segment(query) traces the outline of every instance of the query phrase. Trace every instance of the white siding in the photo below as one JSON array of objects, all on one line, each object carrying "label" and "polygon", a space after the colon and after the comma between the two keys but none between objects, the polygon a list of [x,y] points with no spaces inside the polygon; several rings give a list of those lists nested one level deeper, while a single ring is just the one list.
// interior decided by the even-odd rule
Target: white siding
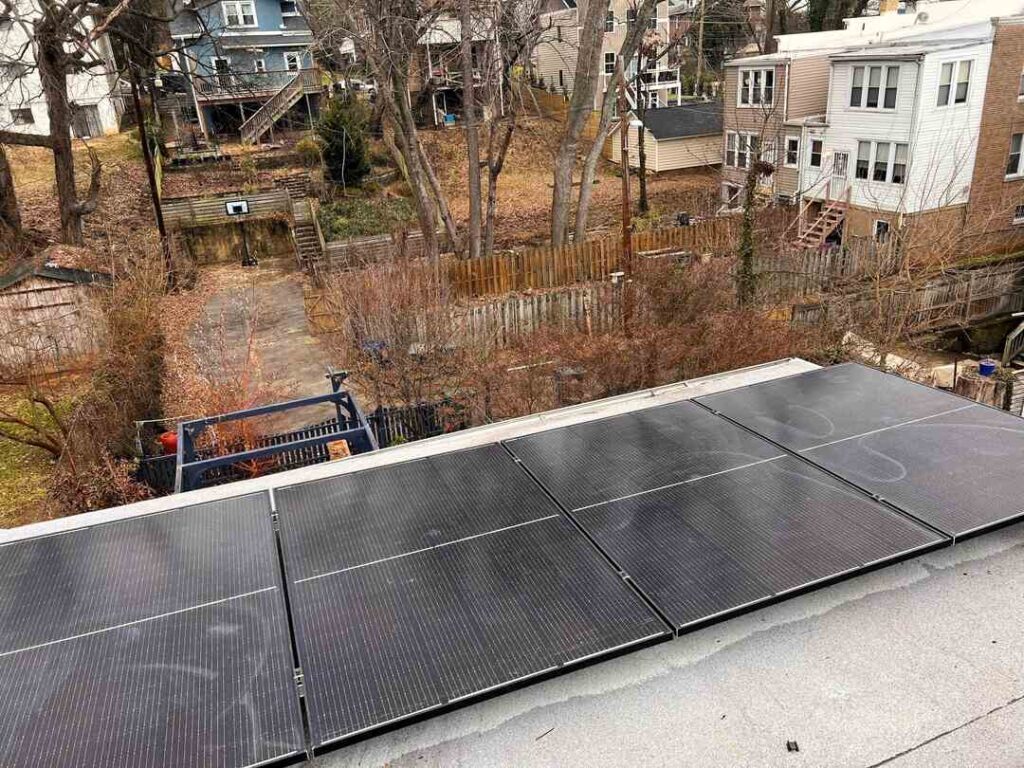
[{"label": "white siding", "polygon": [[[974,161],[991,47],[989,42],[960,49],[933,53],[918,61],[833,62],[826,128],[809,128],[802,144],[802,188],[811,197],[826,197],[836,150],[849,152],[848,178],[852,204],[873,209],[911,213],[966,202]],[[896,110],[857,108],[849,106],[854,66],[891,65],[900,65]],[[902,184],[856,179],[855,172],[859,141],[904,143],[908,145],[907,183]],[[943,61],[973,60],[970,89],[967,104],[936,108],[939,73]],[[810,140],[819,137],[824,143],[821,169],[810,167]]]}]

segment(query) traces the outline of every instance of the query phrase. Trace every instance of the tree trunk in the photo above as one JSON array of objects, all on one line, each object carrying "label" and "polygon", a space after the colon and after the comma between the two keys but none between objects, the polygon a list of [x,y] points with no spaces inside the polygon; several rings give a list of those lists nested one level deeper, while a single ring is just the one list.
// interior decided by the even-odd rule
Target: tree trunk
[{"label": "tree trunk", "polygon": [[739,248],[739,266],[737,278],[737,291],[739,306],[744,307],[750,306],[755,298],[756,286],[756,276],[754,272],[754,213],[756,184],[759,167],[759,163],[751,162],[751,166],[747,173],[744,188],[744,197]]},{"label": "tree trunk", "polygon": [[473,23],[472,0],[461,0],[461,47],[463,87],[463,106],[467,151],[470,213],[465,255],[472,259],[480,257],[481,241],[481,182],[479,137],[476,112],[475,86],[473,78],[472,44]]},{"label": "tree trunk", "polygon": [[71,133],[72,114],[67,92],[67,76],[64,51],[61,44],[48,23],[36,25],[38,53],[38,66],[43,92],[46,98],[49,121],[61,226],[61,242],[74,245],[83,245],[82,217],[83,213],[77,195]]},{"label": "tree trunk", "polygon": [[[642,34],[643,24],[637,23],[628,30],[618,53],[616,64],[616,75],[604,94],[597,132],[597,136],[586,157],[580,188],[575,227],[575,237],[581,241],[585,235],[594,179],[604,143],[610,133],[613,107],[617,96],[615,91],[620,78],[625,78],[625,62],[630,61],[638,49]],[[636,19],[650,18],[657,6],[658,0],[644,0],[637,9]]]},{"label": "tree trunk", "polygon": [[608,2],[589,3],[579,34],[576,67],[574,74],[572,95],[562,137],[553,162],[552,226],[552,245],[559,246],[564,245],[568,233],[573,171],[575,166],[580,137],[593,108],[593,102],[599,76],[599,62]]},{"label": "tree trunk", "polygon": [[495,234],[495,218],[497,206],[497,185],[511,141],[515,128],[515,112],[503,127],[496,123],[492,124],[488,149],[488,194],[485,221],[483,254],[488,257],[493,255]]},{"label": "tree trunk", "polygon": [[644,137],[645,129],[645,120],[647,104],[646,100],[647,96],[643,82],[641,60],[638,58],[638,69],[636,79],[636,91],[637,115],[640,125],[637,129],[638,169],[638,183],[639,187],[638,208],[639,213],[644,216],[649,210],[649,206],[647,194],[646,163],[646,153]]},{"label": "tree trunk", "polygon": [[22,225],[12,173],[7,158],[4,146],[0,143],[0,224],[4,225],[15,237],[20,237],[22,229]]}]

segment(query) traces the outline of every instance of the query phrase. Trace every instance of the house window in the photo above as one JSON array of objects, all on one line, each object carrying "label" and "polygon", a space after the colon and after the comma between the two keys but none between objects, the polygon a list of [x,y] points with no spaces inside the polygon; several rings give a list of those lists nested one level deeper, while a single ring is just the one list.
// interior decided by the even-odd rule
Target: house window
[{"label": "house window", "polygon": [[786,139],[785,165],[792,167],[799,165],[799,155],[800,141],[799,137],[787,136]]},{"label": "house window", "polygon": [[34,117],[31,108],[19,108],[17,109],[11,109],[12,121],[14,125],[19,126],[31,125],[35,123]]},{"label": "house window", "polygon": [[851,90],[850,107],[862,107],[863,93],[864,67],[860,66],[853,69],[853,77]]},{"label": "house window", "polygon": [[875,241],[882,243],[887,242],[889,238],[890,226],[889,222],[885,220],[875,220],[874,223],[873,232]]},{"label": "house window", "polygon": [[870,165],[871,143],[869,142],[860,141],[858,144],[858,151],[855,170],[855,178],[860,179],[867,179]]},{"label": "house window", "polygon": [[858,66],[853,68],[850,96],[850,106],[857,108],[869,108],[876,109],[880,107],[887,109],[895,109],[898,90],[899,72],[899,66]]},{"label": "house window", "polygon": [[[961,104],[966,102],[969,89],[970,77],[972,66],[972,61],[966,60],[957,62],[949,62],[942,64],[940,72],[937,106],[946,106],[950,104]],[[956,76],[954,81],[954,71]]]},{"label": "house window", "polygon": [[656,13],[650,17],[648,21],[648,25],[649,29],[653,30],[657,30],[658,26],[658,17]]},{"label": "house window", "polygon": [[286,71],[297,72],[302,68],[301,60],[302,54],[298,52],[287,52],[283,54]]},{"label": "house window", "polygon": [[746,134],[739,134],[737,156],[737,167],[745,168],[748,166],[749,152],[749,141],[750,137]]},{"label": "house window", "polygon": [[774,93],[774,69],[741,69],[738,73],[738,106],[772,106]]},{"label": "house window", "polygon": [[280,9],[283,16],[287,17],[299,15],[296,0],[280,0]]},{"label": "house window", "polygon": [[886,82],[884,96],[883,107],[887,109],[895,109],[898,86],[899,67],[888,67],[886,70]]},{"label": "house window", "polygon": [[1018,91],[1018,100],[1024,100],[1024,73],[1023,71],[1019,78]]},{"label": "house window", "polygon": [[872,177],[872,181],[885,182],[888,174],[889,156],[890,147],[889,143],[877,143],[875,146],[875,151],[874,168]]},{"label": "house window", "polygon": [[822,165],[822,150],[823,148],[821,140],[812,140],[811,145],[810,158],[809,163],[811,167],[820,168]]},{"label": "house window", "polygon": [[558,42],[562,42],[563,41],[562,34],[562,27],[560,26],[556,26],[556,37]]},{"label": "house window", "polygon": [[1024,205],[1017,205],[1014,210],[1013,221],[1014,224],[1024,224]]},{"label": "house window", "polygon": [[565,87],[564,76],[564,70],[559,69],[558,73],[559,87],[563,88]]},{"label": "house window", "polygon": [[777,143],[773,140],[764,144],[760,153],[760,160],[768,164],[775,165],[776,161]]},{"label": "house window", "polygon": [[893,166],[891,177],[891,182],[895,184],[905,184],[906,174],[907,154],[908,148],[907,144],[896,143]]},{"label": "house window", "polygon": [[627,29],[632,28],[636,20],[636,11],[633,7],[627,10],[626,19]]},{"label": "house window", "polygon": [[251,0],[231,0],[222,3],[224,21],[225,27],[257,27],[257,22],[255,3]]},{"label": "house window", "polygon": [[731,184],[725,184],[723,187],[723,200],[726,206],[730,208],[734,208],[739,207],[740,202],[741,190],[739,186]]},{"label": "house window", "polygon": [[616,54],[613,52],[606,52],[604,55],[604,74],[609,75],[614,74],[615,68]]},{"label": "house window", "polygon": [[615,26],[615,19],[614,12],[609,10],[607,13],[605,23],[605,32],[609,33],[614,32]]},{"label": "house window", "polygon": [[1024,134],[1018,133],[1012,135],[1011,140],[1010,151],[1006,168],[1006,176],[1008,177],[1020,175],[1022,173],[1021,162],[1022,139],[1024,139]]},{"label": "house window", "polygon": [[726,146],[725,165],[731,167],[736,167],[737,142],[738,138],[737,134],[733,132],[729,132],[726,136]]},{"label": "house window", "polygon": [[266,64],[264,58],[258,58],[254,60],[254,71],[257,73],[266,73]]}]

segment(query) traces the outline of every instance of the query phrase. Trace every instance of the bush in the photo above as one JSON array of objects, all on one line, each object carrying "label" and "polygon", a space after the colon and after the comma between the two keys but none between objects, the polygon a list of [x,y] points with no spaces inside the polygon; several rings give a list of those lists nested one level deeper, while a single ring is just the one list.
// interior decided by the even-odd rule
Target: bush
[{"label": "bush", "polygon": [[358,185],[371,169],[367,141],[367,130],[371,115],[368,106],[362,101],[353,96],[332,98],[317,124],[316,131],[320,139],[325,167],[330,180],[338,184]]},{"label": "bush", "polygon": [[386,234],[408,227],[416,216],[414,207],[410,199],[397,197],[385,199],[345,198],[329,203],[323,204],[320,209],[320,223],[326,239],[331,240]]},{"label": "bush", "polygon": [[321,161],[321,146],[317,139],[310,137],[305,137],[298,141],[295,146],[295,151],[298,156],[300,161],[305,167],[314,168],[320,165]]}]

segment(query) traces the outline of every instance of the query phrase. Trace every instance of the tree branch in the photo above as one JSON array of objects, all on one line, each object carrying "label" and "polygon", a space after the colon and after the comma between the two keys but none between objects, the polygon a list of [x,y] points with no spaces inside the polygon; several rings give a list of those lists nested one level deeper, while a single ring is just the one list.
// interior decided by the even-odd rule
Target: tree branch
[{"label": "tree branch", "polygon": [[19,146],[31,146],[48,148],[52,149],[53,145],[52,137],[47,135],[42,135],[28,134],[14,131],[0,130],[0,144]]}]

